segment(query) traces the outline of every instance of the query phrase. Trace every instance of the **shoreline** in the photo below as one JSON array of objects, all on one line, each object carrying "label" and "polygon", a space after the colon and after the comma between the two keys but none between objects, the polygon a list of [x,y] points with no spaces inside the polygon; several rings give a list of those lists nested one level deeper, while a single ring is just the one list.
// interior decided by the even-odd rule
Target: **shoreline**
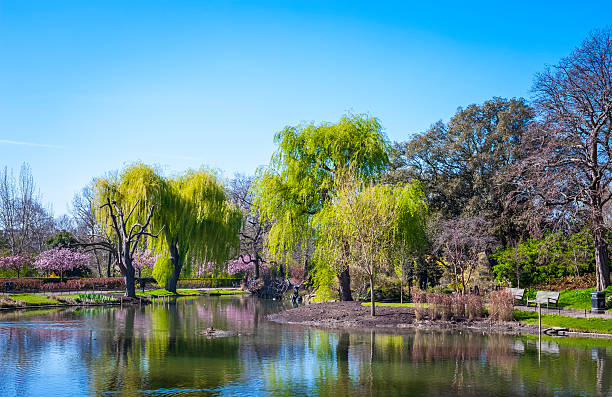
[{"label": "shoreline", "polygon": [[[538,335],[538,326],[522,323],[518,321],[506,322],[493,322],[486,319],[472,321],[468,320],[447,321],[441,320],[416,320],[413,307],[393,307],[377,306],[377,316],[371,317],[369,306],[364,306],[359,302],[325,302],[323,303],[316,303],[287,310],[267,316],[267,319],[273,322],[287,325],[350,331],[374,330],[398,334],[417,330],[430,331],[457,331],[480,332],[490,334],[522,335],[523,334]],[[611,334],[579,331],[581,332],[567,331],[563,337],[612,338]],[[553,329],[550,327],[542,327],[543,335],[545,330]]]}]

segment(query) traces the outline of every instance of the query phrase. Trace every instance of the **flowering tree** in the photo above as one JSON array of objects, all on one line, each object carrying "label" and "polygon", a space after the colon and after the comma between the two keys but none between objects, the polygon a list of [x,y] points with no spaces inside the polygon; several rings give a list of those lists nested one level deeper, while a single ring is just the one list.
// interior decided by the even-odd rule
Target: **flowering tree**
[{"label": "flowering tree", "polygon": [[16,270],[18,279],[20,276],[20,272],[25,265],[32,263],[32,258],[28,255],[22,254],[17,255],[4,257],[0,257],[0,268],[4,268],[8,270]]},{"label": "flowering tree", "polygon": [[134,255],[132,265],[138,272],[139,279],[141,277],[141,273],[143,269],[153,269],[157,259],[155,255],[148,251],[143,252],[137,251]]},{"label": "flowering tree", "polygon": [[55,248],[53,249],[41,252],[34,263],[36,268],[45,272],[59,272],[62,279],[63,279],[63,272],[76,268],[86,266],[90,258],[89,254],[82,253],[65,248]]}]

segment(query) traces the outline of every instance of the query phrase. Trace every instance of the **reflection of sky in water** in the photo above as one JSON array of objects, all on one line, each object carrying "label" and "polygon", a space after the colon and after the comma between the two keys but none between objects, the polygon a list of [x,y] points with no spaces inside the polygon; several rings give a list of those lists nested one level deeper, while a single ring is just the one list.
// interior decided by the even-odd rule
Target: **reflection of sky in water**
[{"label": "reflection of sky in water", "polygon": [[[129,308],[102,308],[78,310],[59,310],[37,314],[33,312],[0,312],[0,396],[135,395],[159,396],[182,395],[328,395],[336,397],[347,395],[503,395],[610,395],[612,364],[612,341],[575,341],[545,338],[541,344],[534,338],[422,332],[392,335],[367,331],[351,333],[283,326],[265,321],[266,314],[280,309],[277,302],[261,302],[248,298],[220,297],[181,301],[177,304]],[[240,331],[243,336],[213,340],[200,335],[209,326],[219,329]]]}]

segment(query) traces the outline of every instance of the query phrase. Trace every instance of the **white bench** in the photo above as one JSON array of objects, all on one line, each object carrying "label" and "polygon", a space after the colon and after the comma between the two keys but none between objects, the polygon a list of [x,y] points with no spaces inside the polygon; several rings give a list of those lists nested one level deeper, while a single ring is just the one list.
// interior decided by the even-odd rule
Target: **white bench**
[{"label": "white bench", "polygon": [[552,304],[558,307],[558,303],[560,292],[544,291],[537,291],[535,299],[531,300],[527,300],[528,307],[530,303],[538,304],[542,305],[546,303],[547,309],[551,303]]},{"label": "white bench", "polygon": [[506,291],[510,292],[514,298],[516,302],[520,303],[523,300],[525,289],[517,288],[506,288]]}]

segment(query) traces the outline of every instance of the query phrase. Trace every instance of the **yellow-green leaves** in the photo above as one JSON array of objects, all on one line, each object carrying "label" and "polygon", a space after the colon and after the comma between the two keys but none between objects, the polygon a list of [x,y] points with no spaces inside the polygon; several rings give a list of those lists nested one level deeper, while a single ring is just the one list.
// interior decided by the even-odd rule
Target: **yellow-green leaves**
[{"label": "yellow-green leaves", "polygon": [[367,181],[376,179],[388,164],[388,152],[389,146],[378,119],[364,115],[348,115],[344,116],[336,123],[307,124],[287,127],[275,135],[275,143],[279,146],[268,167],[258,171],[252,188],[255,194],[255,205],[258,209],[261,217],[272,224],[266,243],[267,252],[271,259],[281,262],[290,262],[298,246],[316,237],[311,223],[312,217],[335,198],[339,176],[347,173],[357,180]]}]

